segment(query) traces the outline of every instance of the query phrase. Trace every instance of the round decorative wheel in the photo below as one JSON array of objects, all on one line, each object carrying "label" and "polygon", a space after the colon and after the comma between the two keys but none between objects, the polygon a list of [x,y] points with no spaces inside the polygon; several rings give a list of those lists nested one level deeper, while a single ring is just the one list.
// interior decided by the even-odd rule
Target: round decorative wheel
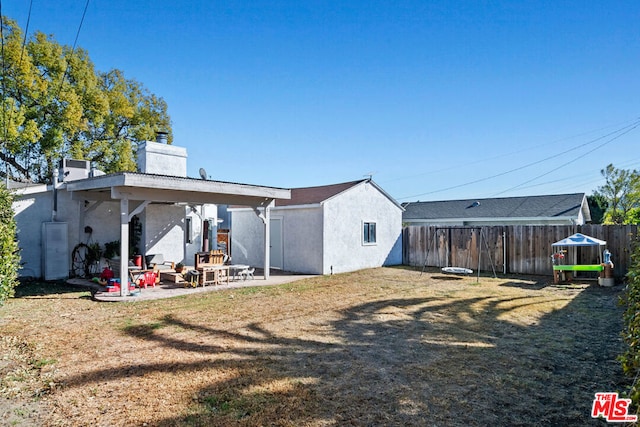
[{"label": "round decorative wheel", "polygon": [[85,278],[90,276],[90,250],[89,246],[83,243],[79,243],[73,250],[72,253],[71,276]]}]

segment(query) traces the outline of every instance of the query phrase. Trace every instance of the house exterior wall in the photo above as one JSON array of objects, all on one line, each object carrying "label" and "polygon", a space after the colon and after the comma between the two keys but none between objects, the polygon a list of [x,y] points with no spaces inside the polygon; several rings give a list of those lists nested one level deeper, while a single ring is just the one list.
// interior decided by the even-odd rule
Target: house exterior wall
[{"label": "house exterior wall", "polygon": [[[22,190],[17,190],[15,199],[13,205],[17,227],[17,234],[18,244],[20,251],[22,267],[18,272],[19,276],[38,277],[42,277],[42,223],[47,222],[52,220],[53,199],[53,191],[46,192],[46,187],[42,185],[42,189],[38,192],[31,192],[36,189]],[[66,222],[66,215],[62,213],[60,221]]]},{"label": "house exterior wall", "polygon": [[[17,236],[21,254],[22,269],[18,272],[21,277],[43,277],[43,258],[42,223],[52,221],[54,193],[51,186],[43,186],[35,188],[17,189],[13,206],[18,230]],[[57,212],[55,216],[56,221],[68,223],[69,260],[74,247],[79,243],[99,243],[104,247],[104,243],[120,239],[120,201],[99,203],[94,210],[88,205],[71,199],[71,195],[65,190],[63,185],[57,192]],[[140,247],[145,249],[145,254],[162,253],[167,260],[178,262],[183,260],[185,255],[184,238],[184,207],[171,205],[149,205],[139,216],[143,223],[143,230]],[[85,225],[91,227],[93,233],[89,234],[84,232]]]},{"label": "house exterior wall", "polygon": [[158,254],[162,254],[166,261],[191,263],[193,260],[185,260],[184,234],[185,214],[184,206],[172,205],[149,204],[140,216],[143,226],[141,246],[145,255]]},{"label": "house exterior wall", "polygon": [[[338,273],[376,267],[384,265],[397,265],[402,263],[402,210],[368,182],[353,188],[324,202],[324,249],[323,274]],[[364,222],[376,222],[376,244],[363,244],[363,228]]]},{"label": "house exterior wall", "polygon": [[231,230],[231,251],[232,263],[237,264],[244,264],[264,268],[264,223],[255,213],[252,209],[243,208],[241,209],[229,209],[232,217],[233,228]]},{"label": "house exterior wall", "polygon": [[292,209],[272,209],[272,217],[282,216],[284,260],[284,270],[308,274],[323,274],[322,256],[323,252],[323,209],[321,205],[314,207],[304,207]]},{"label": "house exterior wall", "polygon": [[[307,207],[299,207],[271,208],[270,217],[274,219],[278,218],[282,220],[283,250],[283,270],[309,274],[323,274],[322,259],[322,206],[316,205]],[[231,209],[233,227],[231,231],[232,251],[232,262],[238,264],[246,264],[260,268],[264,268],[264,224],[252,209]]]},{"label": "house exterior wall", "polygon": [[[402,210],[376,188],[365,182],[319,205],[290,206],[271,209],[271,218],[282,218],[284,255],[283,268],[287,271],[309,274],[326,274],[346,272],[385,265],[398,265],[402,263]],[[263,223],[251,209],[232,209],[232,252],[233,262],[263,267],[264,253],[263,245],[264,227]],[[365,222],[376,222],[376,244],[363,244],[363,223]]]},{"label": "house exterior wall", "polygon": [[[16,195],[13,207],[18,230],[17,234],[21,255],[22,268],[19,272],[19,276],[42,277],[43,256],[42,223],[52,221],[54,193],[51,186],[43,186],[36,189],[16,190]],[[119,204],[111,203],[103,203],[100,208],[86,213],[82,222],[81,203],[73,199],[63,186],[57,190],[57,209],[54,221],[68,223],[68,247],[70,263],[69,270],[71,269],[71,254],[76,244],[96,242],[103,244],[107,241],[119,239]],[[84,232],[85,226],[90,226],[93,231],[90,235]]]}]

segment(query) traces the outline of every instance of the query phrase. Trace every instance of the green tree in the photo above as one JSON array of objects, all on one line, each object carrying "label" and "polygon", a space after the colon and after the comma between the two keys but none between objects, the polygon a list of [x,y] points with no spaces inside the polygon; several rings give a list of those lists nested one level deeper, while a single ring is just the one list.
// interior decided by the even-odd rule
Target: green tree
[{"label": "green tree", "polygon": [[6,166],[0,173],[1,177],[7,173],[12,180],[27,182],[48,182],[58,160],[66,157],[93,161],[104,172],[135,171],[135,153],[137,142],[154,139],[155,131],[169,132],[169,142],[172,142],[171,125],[166,102],[148,91],[141,83],[124,77],[122,71],[97,72],[86,50],[60,45],[50,36],[37,32],[24,41],[23,32],[15,21],[2,17],[3,54],[0,69],[3,93],[0,120],[0,140],[3,146],[0,155]]},{"label": "green tree", "polygon": [[608,206],[606,199],[600,195],[593,195],[591,196],[587,196],[587,201],[589,206],[591,217],[591,223],[596,224],[602,224],[604,220],[604,216]]},{"label": "green tree", "polygon": [[640,207],[640,174],[635,170],[616,169],[611,163],[606,168],[601,170],[601,173],[605,179],[605,184],[596,190],[595,196],[604,198],[608,204],[604,219],[604,223],[613,224],[622,224],[629,223],[632,219],[631,213],[634,208]]},{"label": "green tree", "polygon": [[17,279],[20,259],[16,233],[16,225],[12,205],[13,199],[12,194],[8,191],[4,185],[0,185],[0,307],[6,300],[14,295],[14,288],[19,283]]}]

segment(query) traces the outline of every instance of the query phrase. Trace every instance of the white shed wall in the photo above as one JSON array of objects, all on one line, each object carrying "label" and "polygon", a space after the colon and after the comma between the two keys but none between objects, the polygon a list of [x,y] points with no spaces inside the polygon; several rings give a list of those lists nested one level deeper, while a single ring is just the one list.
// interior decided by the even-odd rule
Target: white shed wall
[{"label": "white shed wall", "polygon": [[[388,198],[369,183],[364,183],[349,190],[325,202],[324,215],[324,274],[347,272],[361,269],[378,267],[384,265],[397,265],[402,263],[402,210]],[[376,244],[363,244],[363,222],[376,222]]]}]

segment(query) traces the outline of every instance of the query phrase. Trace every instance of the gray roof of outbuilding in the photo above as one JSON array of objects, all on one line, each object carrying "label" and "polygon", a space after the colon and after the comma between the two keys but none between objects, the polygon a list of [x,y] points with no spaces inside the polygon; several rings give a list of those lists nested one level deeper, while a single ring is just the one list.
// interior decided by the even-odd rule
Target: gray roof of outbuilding
[{"label": "gray roof of outbuilding", "polygon": [[411,202],[403,204],[404,209],[403,219],[443,219],[492,218],[575,217],[579,215],[585,197],[585,193],[570,194],[497,198],[420,202]]}]

